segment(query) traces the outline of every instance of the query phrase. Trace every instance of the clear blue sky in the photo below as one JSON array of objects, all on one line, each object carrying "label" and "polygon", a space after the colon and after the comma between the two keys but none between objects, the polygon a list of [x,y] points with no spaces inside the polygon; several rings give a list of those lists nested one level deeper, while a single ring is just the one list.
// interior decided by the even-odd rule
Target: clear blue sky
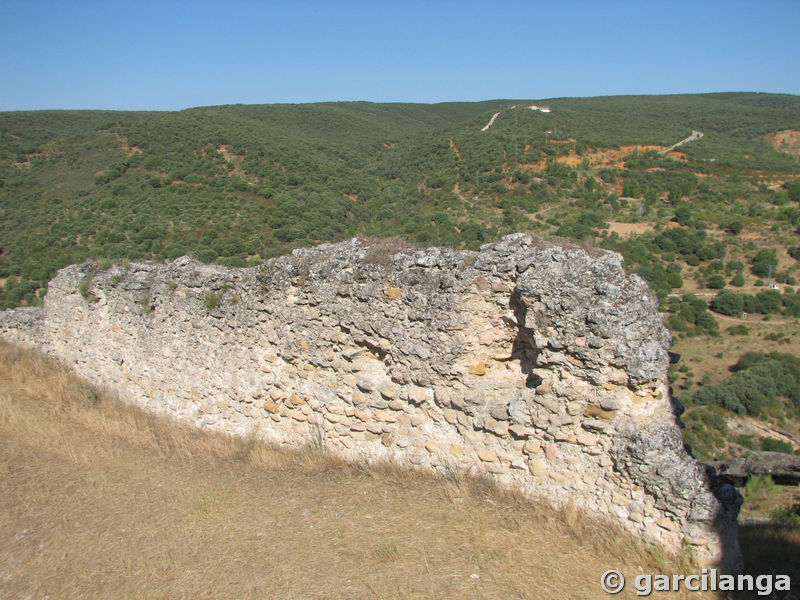
[{"label": "clear blue sky", "polygon": [[351,100],[429,102],[484,99],[732,91],[755,91],[800,94],[800,0],[615,0],[498,2],[452,1],[244,1],[0,0],[0,110],[47,109],[180,109],[202,105]]}]

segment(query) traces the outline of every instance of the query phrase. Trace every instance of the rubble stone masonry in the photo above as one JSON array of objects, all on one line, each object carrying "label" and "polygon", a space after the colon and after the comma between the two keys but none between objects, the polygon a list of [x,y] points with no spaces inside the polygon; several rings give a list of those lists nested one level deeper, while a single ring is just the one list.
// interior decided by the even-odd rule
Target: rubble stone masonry
[{"label": "rubble stone masonry", "polygon": [[474,252],[436,248],[398,250],[357,240],[296,251],[257,268],[235,269],[204,265],[184,256],[167,265],[140,263],[100,270],[92,264],[66,267],[51,281],[43,307],[0,312],[0,336],[7,340],[37,346],[91,380],[144,409],[211,430],[258,437],[284,447],[320,443],[331,452],[352,460],[385,460],[439,472],[457,469],[490,476],[503,485],[562,507],[569,503],[621,523],[626,529],[674,550],[691,545],[703,564],[739,562],[736,522],[739,498],[734,489],[711,478],[685,450],[666,384],[670,339],[654,298],[642,280],[623,271],[619,254],[547,245],[518,233]]}]

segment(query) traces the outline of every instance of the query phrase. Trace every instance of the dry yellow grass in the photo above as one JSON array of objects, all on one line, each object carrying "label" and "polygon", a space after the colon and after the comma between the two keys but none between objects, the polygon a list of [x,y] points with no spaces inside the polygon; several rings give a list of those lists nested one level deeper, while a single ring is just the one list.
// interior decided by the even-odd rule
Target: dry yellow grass
[{"label": "dry yellow grass", "polygon": [[[694,570],[684,561],[647,548],[630,535],[573,510],[558,513],[543,504],[535,505],[482,481],[459,476],[438,478],[389,466],[366,467],[346,464],[312,449],[293,453],[279,452],[260,443],[207,434],[163,422],[101,394],[41,356],[0,343],[0,597],[7,598],[457,598],[521,599],[606,598],[598,583],[604,570],[618,568],[630,578],[640,573],[682,573]],[[619,597],[637,597],[631,584]]]}]

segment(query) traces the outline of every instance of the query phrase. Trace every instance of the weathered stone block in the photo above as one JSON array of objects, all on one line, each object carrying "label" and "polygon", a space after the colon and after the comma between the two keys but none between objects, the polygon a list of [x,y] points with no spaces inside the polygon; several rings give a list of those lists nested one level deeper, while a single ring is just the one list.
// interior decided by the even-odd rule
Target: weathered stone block
[{"label": "weathered stone block", "polygon": [[478,449],[477,454],[479,459],[485,462],[494,462],[498,461],[498,457],[496,453],[492,450],[484,448],[480,448],[482,449]]},{"label": "weathered stone block", "polygon": [[544,476],[547,472],[547,464],[544,460],[540,459],[533,459],[528,461],[528,466],[531,474],[536,477],[540,477]]}]

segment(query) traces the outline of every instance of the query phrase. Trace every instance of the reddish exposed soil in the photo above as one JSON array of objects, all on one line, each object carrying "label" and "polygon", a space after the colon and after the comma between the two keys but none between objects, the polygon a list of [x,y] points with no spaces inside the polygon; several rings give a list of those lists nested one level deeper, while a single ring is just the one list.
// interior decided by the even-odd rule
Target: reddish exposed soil
[{"label": "reddish exposed soil", "polygon": [[460,161],[462,157],[461,156],[460,152],[453,138],[451,137],[449,141],[450,146],[453,150],[457,156],[459,160]]},{"label": "reddish exposed soil", "polygon": [[768,134],[765,138],[775,149],[795,155],[800,157],[800,131],[794,130],[783,130],[772,134]]}]

